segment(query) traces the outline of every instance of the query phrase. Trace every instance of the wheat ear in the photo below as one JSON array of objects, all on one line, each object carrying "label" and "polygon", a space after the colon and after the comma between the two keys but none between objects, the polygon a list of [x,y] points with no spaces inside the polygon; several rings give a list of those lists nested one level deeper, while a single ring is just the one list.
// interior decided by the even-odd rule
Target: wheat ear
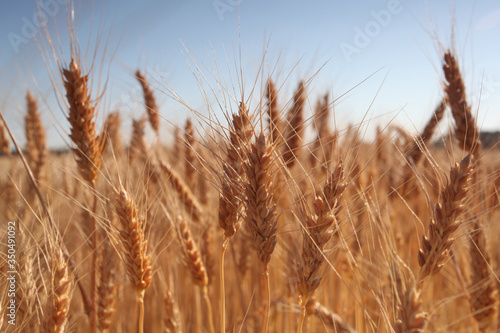
[{"label": "wheat ear", "polygon": [[331,145],[327,144],[332,134],[329,128],[330,108],[329,95],[327,92],[322,99],[318,100],[315,110],[314,116],[314,120],[313,124],[317,131],[317,137],[315,141],[314,139],[312,150],[311,149],[310,161],[312,166],[316,166],[315,165],[319,157],[323,158],[320,160],[326,162],[330,161],[331,153]]},{"label": "wheat ear", "polygon": [[281,115],[280,111],[278,107],[278,96],[277,91],[275,85],[269,77],[267,84],[266,95],[268,101],[267,106],[267,111],[269,119],[268,123],[269,129],[270,141],[278,147],[283,138],[283,129]]},{"label": "wheat ear", "polygon": [[202,211],[201,205],[199,203],[188,186],[184,182],[174,169],[165,161],[160,161],[160,168],[168,179],[170,183],[182,201],[186,211],[189,213],[193,221],[199,222],[201,217]]},{"label": "wheat ear", "polygon": [[79,64],[72,57],[69,67],[62,70],[69,109],[68,119],[70,123],[71,127],[70,137],[77,147],[73,150],[75,154],[79,170],[83,178],[90,183],[94,182],[97,178],[99,169],[101,165],[101,154],[103,146],[103,137],[96,134],[95,121],[95,104],[91,101],[91,97],[88,84],[88,75],[83,75]]},{"label": "wheat ear", "polygon": [[181,129],[177,126],[175,126],[173,136],[174,134],[174,141],[173,146],[171,151],[172,151],[173,156],[177,156],[180,158],[173,159],[171,162],[175,168],[179,164],[180,160],[183,160],[182,155],[183,157],[183,145],[184,145],[182,136],[181,131]]},{"label": "wheat ear", "polygon": [[151,155],[148,144],[146,143],[145,132],[145,127],[146,119],[143,115],[139,120],[133,120],[133,127],[132,136],[129,149],[129,163],[132,163],[134,159],[140,158],[144,165],[144,176],[146,185],[148,192],[151,188],[150,185],[158,183],[160,175],[158,168],[158,163]]},{"label": "wheat ear", "polygon": [[480,332],[487,332],[491,330],[492,325],[495,321],[497,313],[497,297],[496,282],[494,277],[491,272],[491,262],[488,245],[486,239],[483,227],[476,217],[472,225],[470,250],[471,278],[471,284],[469,288],[470,296],[470,302],[472,313],[478,325]]},{"label": "wheat ear", "polygon": [[0,152],[8,156],[10,155],[10,141],[8,136],[7,131],[5,127],[3,121],[3,117],[1,122],[0,120]]},{"label": "wheat ear", "polygon": [[136,78],[141,85],[145,102],[146,109],[151,126],[158,136],[159,134],[159,127],[160,119],[159,115],[158,106],[155,99],[153,91],[150,86],[146,78],[139,69],[135,74]]},{"label": "wheat ear", "polygon": [[300,263],[298,264],[297,271],[298,280],[297,289],[302,307],[301,315],[297,332],[301,332],[306,313],[306,306],[312,294],[319,286],[322,276],[320,269],[324,261],[324,247],[338,228],[338,216],[341,207],[340,203],[340,199],[347,185],[345,181],[343,164],[340,162],[333,172],[325,185],[321,194],[316,197],[313,204],[314,210],[313,214],[308,213],[304,206],[300,211],[300,216],[304,224],[302,254]]},{"label": "wheat ear", "polygon": [[185,220],[179,216],[178,219],[179,236],[185,256],[185,262],[189,269],[193,283],[200,287],[207,309],[207,313],[209,321],[209,329],[211,333],[215,333],[212,310],[210,301],[208,297],[208,275],[199,250],[198,246],[192,236],[191,230]]},{"label": "wheat ear", "polygon": [[165,318],[164,316],[165,333],[180,333],[181,331],[180,326],[178,322],[178,318],[179,314],[175,304],[175,301],[171,292],[167,290],[165,298]]},{"label": "wheat ear", "polygon": [[227,161],[223,163],[222,192],[219,198],[219,225],[222,229],[224,233],[224,238],[226,239],[234,235],[240,226],[242,213],[242,204],[245,199],[243,185],[246,178],[244,166],[247,160],[247,153],[252,135],[251,120],[248,109],[243,101],[239,107],[239,113],[233,115],[232,125],[230,128],[230,141],[227,148]]},{"label": "wheat ear", "polygon": [[29,322],[28,325],[31,329],[34,324],[32,320],[30,323],[31,318],[37,314],[36,306],[39,295],[38,285],[39,279],[37,272],[36,259],[38,255],[38,250],[31,238],[27,236],[27,232],[20,228],[19,231],[19,244],[22,248],[17,259],[16,266],[18,274],[21,278],[18,282],[18,286],[16,292],[16,303],[18,307],[17,315],[21,321]]},{"label": "wheat ear", "polygon": [[290,169],[293,166],[300,155],[300,151],[304,132],[304,108],[306,101],[306,90],[304,82],[300,82],[297,90],[294,95],[292,108],[288,111],[288,121],[286,135],[286,141],[285,150],[283,154],[283,158],[286,164]]},{"label": "wheat ear", "polygon": [[52,264],[53,276],[52,285],[53,289],[52,293],[50,317],[49,317],[47,325],[47,331],[53,333],[64,332],[67,322],[69,314],[69,310],[71,299],[71,282],[68,267],[68,263],[61,249],[55,249],[52,255]]},{"label": "wheat ear", "polygon": [[257,138],[255,143],[251,145],[246,169],[247,179],[246,196],[247,194],[246,207],[248,225],[252,233],[257,250],[259,260],[264,266],[268,265],[277,240],[277,218],[276,207],[273,202],[272,183],[272,174],[274,167],[274,160],[272,154],[272,147],[265,136],[262,132]]},{"label": "wheat ear", "polygon": [[120,192],[116,197],[114,201],[115,208],[121,225],[120,232],[120,238],[125,258],[125,265],[128,276],[136,293],[140,307],[140,314],[138,326],[140,333],[143,333],[144,307],[144,293],[151,283],[152,279],[152,272],[151,255],[147,251],[147,243],[144,232],[144,222],[142,218],[138,217],[137,207],[134,202],[129,196],[126,190],[122,188]]},{"label": "wheat ear", "polygon": [[476,159],[479,158],[480,147],[481,145],[478,129],[474,118],[472,114],[470,105],[468,105],[465,91],[465,87],[457,59],[449,49],[444,53],[444,60],[443,69],[445,76],[446,82],[444,90],[445,90],[452,114],[455,121],[455,135],[459,142],[460,147],[471,153]]},{"label": "wheat ear", "polygon": [[196,158],[195,147],[196,143],[194,129],[193,125],[190,119],[187,119],[185,126],[184,135],[184,165],[185,181],[189,186],[190,188],[194,188],[196,180],[195,173],[196,175]]},{"label": "wheat ear", "polygon": [[46,134],[41,118],[36,100],[32,93],[28,92],[26,96],[27,106],[27,113],[25,117],[26,148],[26,157],[35,178],[35,179],[39,180],[41,176],[47,158],[46,139]]},{"label": "wheat ear", "polygon": [[145,135],[146,119],[143,115],[140,119],[134,119],[132,122],[132,134],[129,149],[129,161],[130,163],[140,156],[147,156],[148,147],[146,142]]},{"label": "wheat ear", "polygon": [[274,170],[274,165],[273,148],[269,143],[264,133],[260,133],[255,142],[251,147],[248,156],[248,164],[246,167],[247,181],[246,194],[247,195],[246,206],[247,217],[246,222],[252,234],[257,251],[258,257],[264,268],[264,284],[267,301],[263,324],[263,333],[267,332],[270,307],[270,302],[269,279],[268,266],[273,252],[277,242],[277,227],[278,217],[276,211],[276,206],[273,202],[273,194],[272,173]]},{"label": "wheat ear", "polygon": [[422,301],[420,297],[421,292],[416,285],[413,277],[408,277],[404,282],[397,267],[394,271],[395,287],[395,295],[397,302],[397,307],[396,320],[394,326],[395,333],[416,333],[425,332],[428,320],[428,314],[422,310]]},{"label": "wheat ear", "polygon": [[106,150],[112,149],[113,154],[118,160],[123,154],[123,148],[121,130],[121,125],[122,121],[121,117],[120,112],[116,111],[115,112],[109,113],[106,120],[106,126],[105,124],[106,134],[105,138],[106,146],[110,148]]},{"label": "wheat ear", "polygon": [[229,141],[227,149],[227,160],[223,162],[223,173],[221,178],[222,190],[219,199],[219,212],[218,219],[220,228],[223,230],[223,241],[220,259],[220,287],[221,309],[221,332],[225,332],[225,297],[224,274],[224,255],[230,239],[239,229],[241,225],[245,197],[244,188],[244,183],[246,178],[244,166],[247,161],[247,153],[249,144],[252,136],[251,119],[246,104],[242,101],[239,106],[239,110],[238,114],[234,114],[230,128]]},{"label": "wheat ear", "polygon": [[458,165],[458,163],[451,169],[450,174],[449,182],[444,188],[441,194],[441,203],[436,204],[433,210],[433,215],[429,225],[428,235],[424,235],[422,241],[418,257],[420,269],[418,280],[419,287],[428,276],[434,275],[440,271],[451,248],[453,241],[452,235],[458,228],[460,224],[458,219],[464,210],[463,201],[469,191],[470,176],[473,168],[470,155],[467,155]]},{"label": "wheat ear", "polygon": [[106,236],[104,239],[101,254],[101,259],[99,267],[100,277],[98,291],[98,321],[102,331],[107,331],[111,327],[113,314],[116,310],[114,306],[115,302],[117,288],[116,277],[117,272],[116,267],[116,261],[114,252],[111,246],[109,238]]}]

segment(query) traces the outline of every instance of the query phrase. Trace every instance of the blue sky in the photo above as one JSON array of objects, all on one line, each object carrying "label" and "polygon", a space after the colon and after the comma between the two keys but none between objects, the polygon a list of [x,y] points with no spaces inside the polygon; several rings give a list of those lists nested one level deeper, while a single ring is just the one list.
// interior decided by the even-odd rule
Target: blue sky
[{"label": "blue sky", "polygon": [[[91,74],[95,82],[106,82],[106,90],[100,105],[101,115],[118,107],[127,119],[124,126],[143,112],[139,87],[133,76],[135,69],[140,68],[150,74],[152,85],[164,91],[166,85],[175,90],[190,106],[203,113],[206,109],[191,68],[188,53],[197,57],[197,62],[209,63],[216,58],[225,73],[229,67],[232,79],[236,79],[234,59],[238,59],[240,26],[243,75],[247,95],[257,75],[271,75],[282,88],[279,99],[282,106],[290,99],[300,79],[309,80],[319,70],[309,86],[310,102],[314,106],[316,96],[329,92],[339,99],[336,104],[336,121],[339,128],[362,122],[367,111],[371,126],[393,119],[410,130],[422,128],[442,94],[441,47],[455,46],[462,66],[470,100],[483,130],[500,130],[500,117],[497,110],[500,103],[500,42],[500,3],[492,0],[472,1],[362,0],[342,1],[184,0],[107,1],[75,1],[74,6],[81,51],[88,65],[92,64],[93,42],[89,48],[87,41],[101,35],[103,39]],[[24,97],[27,89],[31,89],[40,100],[43,120],[49,131],[49,144],[53,147],[64,145],[66,122],[47,72],[47,65],[41,59],[39,45],[47,45],[43,30],[35,28],[37,5],[35,0],[5,2],[0,23],[0,108],[22,140]],[[55,39],[57,29],[66,63],[69,58],[66,20],[68,0],[45,0],[38,5],[47,15],[50,36]],[[164,92],[157,92],[165,131],[169,123],[182,124],[186,117],[185,109]],[[56,82],[56,88],[61,93],[61,82]],[[454,45],[452,39],[452,30],[456,30]],[[205,68],[204,73],[210,78],[210,71]],[[258,73],[263,60],[264,69]]]}]

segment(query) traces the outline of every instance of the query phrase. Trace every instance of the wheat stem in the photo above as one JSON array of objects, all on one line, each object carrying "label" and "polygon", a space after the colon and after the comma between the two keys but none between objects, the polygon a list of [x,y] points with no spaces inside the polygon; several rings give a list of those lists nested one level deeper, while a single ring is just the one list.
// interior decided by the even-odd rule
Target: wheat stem
[{"label": "wheat stem", "polygon": [[221,320],[221,333],[225,333],[225,294],[224,273],[224,257],[230,238],[228,237],[224,237],[224,239],[221,251],[220,264],[220,292],[221,312],[220,316]]},{"label": "wheat stem", "polygon": [[299,321],[297,329],[297,333],[301,333],[302,331],[303,325],[305,321],[306,315],[306,308],[307,300],[305,299],[301,301],[301,311],[299,319]]},{"label": "wheat stem", "polygon": [[268,267],[267,264],[264,268],[263,276],[264,278],[264,293],[266,298],[265,301],[265,307],[266,305],[264,316],[262,331],[263,333],[267,333],[268,330],[269,318],[271,301],[269,283],[269,274]]},{"label": "wheat stem", "polygon": [[207,309],[207,313],[209,324],[209,332],[211,333],[215,333],[215,328],[213,320],[213,315],[212,308],[209,297],[208,296],[208,286],[204,286],[202,289],[203,298],[206,304]]},{"label": "wheat stem", "polygon": [[143,290],[138,293],[139,308],[139,312],[138,327],[138,331],[139,333],[143,333],[144,319],[144,290]]},{"label": "wheat stem", "polygon": [[[95,217],[91,216],[91,229],[90,231],[91,235],[92,257],[91,280],[90,294],[91,308],[90,320],[91,326],[91,330],[93,333],[97,332],[97,287],[96,283],[97,279],[97,240],[97,229]],[[92,210],[91,212],[95,214],[97,206],[97,196],[94,195]],[[95,182],[92,182],[91,185],[94,193],[96,189]]]}]

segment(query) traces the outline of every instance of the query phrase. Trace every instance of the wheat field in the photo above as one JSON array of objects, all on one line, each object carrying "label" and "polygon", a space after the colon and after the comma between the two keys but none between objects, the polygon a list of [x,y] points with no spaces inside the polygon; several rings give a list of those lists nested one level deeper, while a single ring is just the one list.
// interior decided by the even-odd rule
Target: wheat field
[{"label": "wheat field", "polygon": [[[0,233],[0,331],[5,332],[441,332],[500,332],[497,316],[500,254],[498,239],[500,156],[496,145],[482,145],[475,107],[468,99],[458,54],[452,46],[440,50],[442,83],[441,100],[420,115],[428,121],[417,135],[392,123],[377,128],[373,139],[363,135],[366,122],[342,128],[335,127],[333,118],[342,115],[342,106],[328,93],[313,101],[310,78],[299,82],[283,82],[262,72],[257,75],[251,96],[235,93],[224,81],[209,89],[218,102],[206,106],[208,112],[202,115],[139,68],[133,75],[143,94],[142,107],[132,119],[132,129],[121,126],[125,116],[100,102],[101,92],[92,88],[99,75],[85,66],[76,46],[68,57],[56,53],[54,89],[70,129],[65,139],[70,149],[58,153],[49,150],[39,107],[43,100],[35,91],[26,91],[24,133],[11,133],[9,124],[0,120],[0,166],[4,172],[0,181],[1,228]],[[172,125],[156,101],[163,93],[172,96],[189,112],[186,123]],[[447,133],[440,130],[439,124],[446,115],[452,119]],[[287,97],[284,86],[293,86],[294,94]],[[16,144],[25,135],[25,146]],[[167,123],[172,132],[160,130]]]}]

